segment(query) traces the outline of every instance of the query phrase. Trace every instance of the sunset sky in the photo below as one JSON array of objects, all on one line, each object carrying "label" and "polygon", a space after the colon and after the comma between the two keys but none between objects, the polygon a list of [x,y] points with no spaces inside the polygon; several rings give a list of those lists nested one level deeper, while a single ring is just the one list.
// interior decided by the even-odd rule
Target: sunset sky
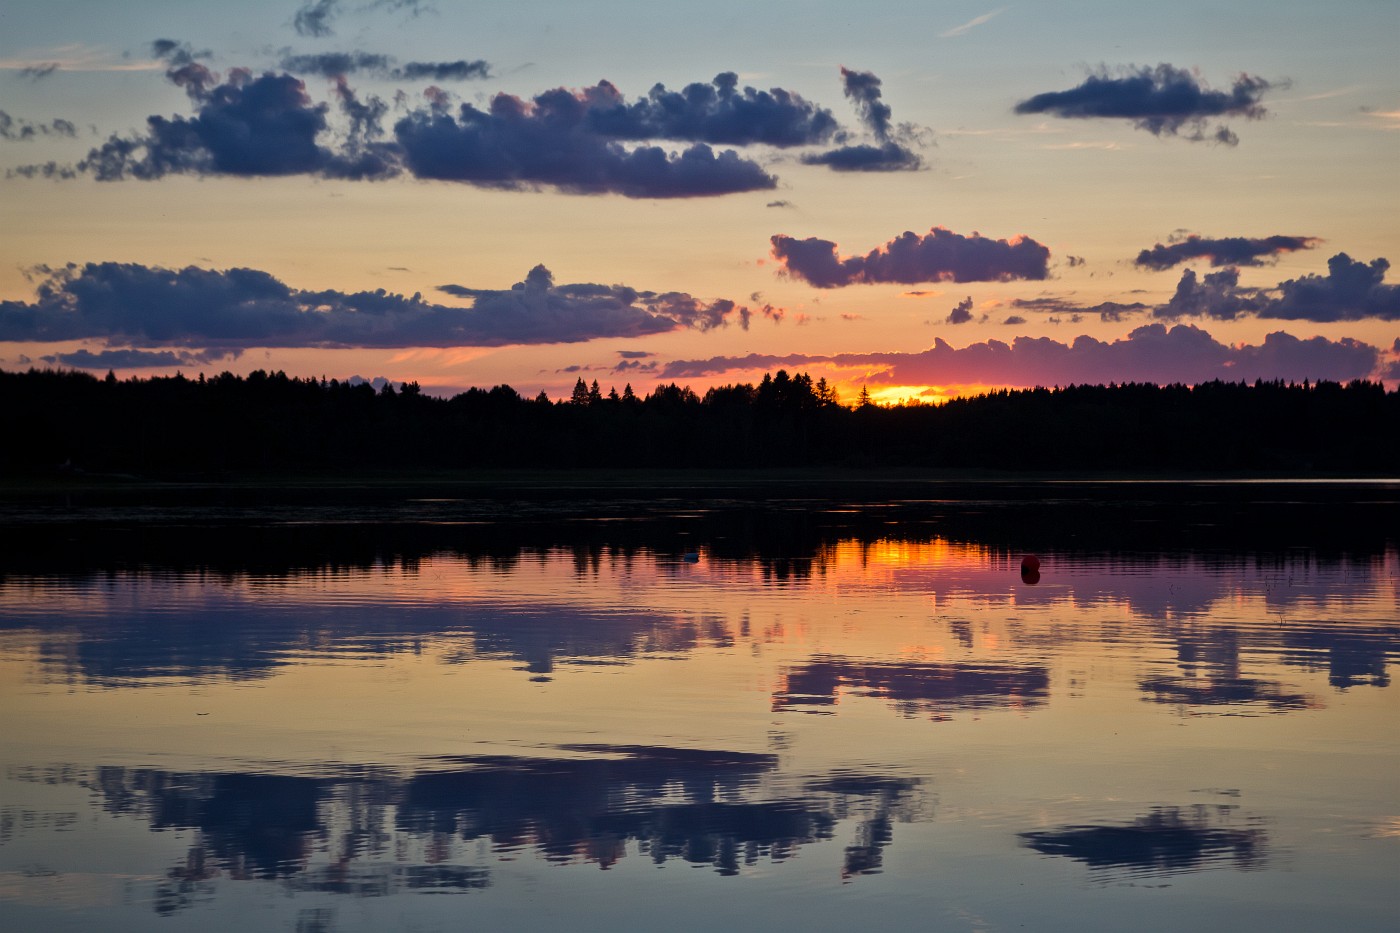
[{"label": "sunset sky", "polygon": [[972,2],[452,2],[448,0],[245,0],[239,3],[54,0],[0,6],[0,369],[55,366],[131,375],[284,369],[289,375],[416,380],[435,395],[506,382],[525,395],[567,396],[577,378],[645,393],[664,381],[695,387],[756,380],[779,367],[833,380],[848,400],[866,384],[877,399],[936,398],[993,387],[1134,381],[1376,378],[1400,384],[1400,153],[1400,5],[1391,0],[1256,3]]}]

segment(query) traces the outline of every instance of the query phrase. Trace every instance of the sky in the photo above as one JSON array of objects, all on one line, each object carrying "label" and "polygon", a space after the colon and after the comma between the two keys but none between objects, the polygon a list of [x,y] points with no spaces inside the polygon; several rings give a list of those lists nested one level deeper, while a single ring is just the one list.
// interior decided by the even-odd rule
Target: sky
[{"label": "sky", "polygon": [[525,396],[567,397],[577,379],[641,393],[670,381],[695,388],[754,381],[780,368],[829,380],[849,402],[866,386],[876,400],[939,399],[998,388],[1079,383],[1375,379],[1400,385],[1400,130],[1400,5],[1391,0],[1339,0],[1333,3],[921,2],[451,2],[447,0],[243,0],[239,3],[55,0],[0,6],[0,368],[59,367],[130,376],[283,370],[289,375],[415,381],[433,395],[507,383]]}]

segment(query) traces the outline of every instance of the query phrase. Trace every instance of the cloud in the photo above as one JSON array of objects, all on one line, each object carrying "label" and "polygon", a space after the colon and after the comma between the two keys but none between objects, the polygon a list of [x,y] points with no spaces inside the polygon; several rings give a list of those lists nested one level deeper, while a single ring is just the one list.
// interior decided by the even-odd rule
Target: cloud
[{"label": "cloud", "polygon": [[757,164],[728,149],[717,154],[707,145],[699,142],[676,154],[651,145],[630,150],[596,132],[586,91],[582,95],[559,89],[543,93],[529,102],[498,93],[485,111],[464,103],[457,117],[441,111],[418,111],[400,120],[394,128],[405,164],[416,177],[467,182],[481,186],[514,189],[552,186],[575,194],[618,193],[630,197],[660,198],[705,196],[775,188],[777,181]]},{"label": "cloud", "polygon": [[325,77],[345,76],[363,71],[379,74],[388,74],[393,62],[391,56],[360,51],[344,52],[330,52],[310,54],[294,54],[285,49],[278,66],[285,71],[296,74],[316,74]]},{"label": "cloud", "polygon": [[1026,319],[1018,315],[1009,315],[1003,322],[1003,326],[1018,326],[1026,324]]},{"label": "cloud", "polygon": [[1231,267],[1215,273],[1209,273],[1199,280],[1194,269],[1185,269],[1175,292],[1167,304],[1154,310],[1154,316],[1174,319],[1185,316],[1201,316],[1230,321],[1241,315],[1261,309],[1254,290],[1239,290],[1239,269]]},{"label": "cloud", "polygon": [[859,118],[879,140],[885,140],[889,138],[892,110],[882,99],[881,80],[872,73],[855,71],[842,66],[840,70],[846,97],[851,100]]},{"label": "cloud", "polygon": [[438,81],[481,79],[490,78],[490,64],[483,60],[458,60],[449,62],[407,62],[390,73],[394,79],[414,81],[426,79]]},{"label": "cloud", "polygon": [[1207,120],[1224,116],[1240,116],[1250,119],[1261,119],[1267,112],[1260,98],[1276,85],[1258,76],[1239,74],[1228,91],[1214,90],[1201,83],[1192,72],[1165,63],[1155,66],[1129,66],[1113,71],[1103,67],[1069,90],[1037,94],[1015,105],[1017,114],[1050,114],[1065,118],[1102,118],[1131,120],[1134,126],[1157,135],[1181,136],[1192,141],[1212,141],[1232,146],[1239,140],[1223,125],[1208,129]]},{"label": "cloud", "polygon": [[939,227],[922,236],[907,232],[862,256],[839,257],[835,242],[816,238],[798,240],[782,234],[771,237],[772,253],[782,266],[784,274],[799,278],[818,288],[842,287],[850,284],[997,281],[1048,278],[1049,249],[1026,236],[995,240],[974,233],[969,237]]},{"label": "cloud", "polygon": [[296,74],[316,74],[326,77],[346,76],[362,72],[378,77],[409,81],[425,80],[444,81],[490,78],[490,64],[484,60],[441,62],[408,62],[396,67],[394,58],[388,55],[361,51],[294,54],[285,49],[278,65],[284,70]]},{"label": "cloud", "polygon": [[0,341],[98,340],[142,348],[189,347],[226,350],[253,347],[448,347],[579,342],[604,337],[638,337],[684,329],[708,330],[738,321],[744,327],[753,314],[780,314],[780,309],[751,309],[726,299],[704,301],[684,293],[639,291],[622,285],[556,284],[542,264],[511,289],[495,290],[446,285],[440,291],[471,299],[471,307],[447,306],[384,291],[355,292],[295,290],[264,271],[240,268],[221,271],[193,267],[177,270],[133,264],[92,263],[41,270],[35,302],[0,301]]},{"label": "cloud", "polygon": [[76,136],[76,126],[69,120],[57,118],[45,123],[36,123],[22,119],[17,119],[0,109],[0,138],[12,141],[28,141],[40,136],[59,136],[71,138]]},{"label": "cloud", "polygon": [[[335,98],[350,127],[331,122],[332,105],[309,98],[304,82],[290,73],[254,75],[238,67],[221,76],[193,59],[201,54],[174,40],[157,40],[152,50],[172,64],[166,76],[185,90],[196,110],[192,116],[149,116],[144,132],[112,136],[74,167],[32,165],[10,171],[24,177],[68,177],[83,172],[103,181],[159,178],[169,174],[263,176],[303,174],[335,179],[378,180],[409,172],[417,178],[454,181],[490,188],[529,190],[548,187],[579,194],[613,193],[636,198],[696,197],[774,189],[778,181],[758,164],[733,150],[715,151],[708,143],[799,145],[826,138],[837,130],[831,114],[781,89],[739,89],[733,73],[720,74],[711,84],[692,84],[676,95],[657,84],[647,98],[629,103],[608,81],[579,91],[556,88],[527,100],[499,93],[483,107],[464,103],[453,114],[449,96],[434,85],[425,91],[429,104],[404,116],[393,126],[393,140],[385,139],[379,122],[389,109],[378,97],[357,95],[343,79],[348,72],[390,69],[389,57],[356,52],[287,56],[283,64],[336,78]],[[485,62],[409,63],[426,75],[448,76],[486,71]],[[690,147],[674,152],[656,145],[626,146],[621,140],[645,141],[654,139],[691,141]],[[901,158],[897,147],[879,156],[888,163]]]},{"label": "cloud", "polygon": [[968,296],[954,307],[947,318],[947,323],[956,325],[966,323],[972,319],[972,311],[973,303],[972,298]]},{"label": "cloud", "polygon": [[1004,12],[1005,8],[1003,7],[981,15],[959,26],[954,27],[939,34],[939,38],[951,38],[964,35],[976,27],[984,24]]},{"label": "cloud", "polygon": [[167,38],[159,38],[151,42],[150,49],[152,57],[167,63],[174,69],[194,63],[200,59],[207,59],[212,57],[212,51],[208,50],[195,51],[189,43]]},{"label": "cloud", "polygon": [[1352,321],[1370,318],[1400,320],[1400,286],[1383,282],[1390,263],[1382,257],[1367,263],[1351,259],[1346,253],[1338,253],[1329,260],[1327,275],[1309,275],[1285,281],[1271,288],[1243,287],[1239,285],[1239,270],[1232,266],[1199,279],[1193,269],[1185,269],[1173,297],[1154,312],[1158,317],[1171,318],[1198,316],[1229,320],[1249,313],[1262,318],[1323,322]]},{"label": "cloud", "polygon": [[60,69],[60,62],[44,62],[20,68],[18,74],[22,77],[35,81],[48,77]]},{"label": "cloud", "polygon": [[44,362],[77,369],[94,370],[183,367],[206,365],[211,361],[237,355],[239,351],[228,352],[224,351],[191,353],[165,350],[155,351],[128,349],[104,350],[97,353],[84,349],[69,353],[60,353],[41,357]]},{"label": "cloud", "polygon": [[[879,145],[849,144],[821,153],[804,155],[801,160],[804,164],[825,165],[837,171],[884,171],[917,170],[923,166],[922,158],[892,138],[891,109],[882,99],[881,80],[872,73],[855,71],[842,66],[840,70],[845,95],[852,103],[860,120],[874,136]],[[901,127],[905,136],[916,135],[913,126]]]},{"label": "cloud", "polygon": [[1185,323],[1169,328],[1159,322],[1138,327],[1125,338],[1108,342],[1081,335],[1068,344],[1042,337],[1016,337],[1011,343],[990,340],[956,348],[939,338],[931,348],[920,352],[846,353],[827,356],[810,355],[718,357],[707,360],[675,361],[661,368],[662,379],[698,378],[732,371],[825,364],[846,368],[864,368],[870,381],[894,385],[1001,385],[1016,387],[1133,382],[1198,384],[1216,379],[1230,381],[1326,379],[1341,381],[1367,377],[1375,371],[1381,356],[1378,348],[1347,337],[1334,341],[1321,337],[1301,339],[1280,331],[1266,336],[1262,344],[1234,346],[1217,341],[1207,332]]},{"label": "cloud", "polygon": [[1135,261],[1137,265],[1158,270],[1164,270],[1180,263],[1199,258],[1210,258],[1212,266],[1240,265],[1251,266],[1263,266],[1266,260],[1282,253],[1313,248],[1321,239],[1314,237],[1277,235],[1261,238],[1231,237],[1221,238],[1205,238],[1193,233],[1166,244],[1157,243],[1153,248],[1140,251]]},{"label": "cloud", "polygon": [[293,17],[293,27],[299,35],[310,37],[326,37],[333,34],[332,21],[338,14],[339,0],[306,0]]},{"label": "cloud", "polygon": [[[1153,311],[1152,306],[1140,302],[1124,303],[1107,301],[1091,306],[1080,305],[1070,300],[1054,297],[1042,297],[1031,299],[1013,299],[1010,304],[1015,308],[1045,313],[1077,316],[1085,314],[1098,314],[1101,320],[1108,322],[1119,322],[1133,316]],[[1024,319],[1017,322],[1024,323]]]},{"label": "cloud", "polygon": [[838,171],[898,171],[917,170],[923,166],[923,161],[917,154],[897,143],[890,141],[877,146],[862,144],[844,146],[823,152],[803,155],[801,159],[804,164],[824,165]]},{"label": "cloud", "polygon": [[[766,144],[783,148],[824,142],[840,129],[831,112],[809,102],[797,94],[778,87],[765,91],[749,87],[739,88],[737,74],[725,71],[708,83],[691,83],[680,91],[670,91],[658,83],[644,97],[629,103],[611,82],[604,81],[574,94],[584,112],[583,121],[589,130],[605,137],[629,140],[670,139],[728,145]],[[569,93],[561,89],[551,94]]]},{"label": "cloud", "polygon": [[77,171],[70,165],[64,165],[52,160],[41,164],[32,164],[17,166],[6,170],[6,178],[21,177],[30,179],[43,177],[47,179],[64,180],[71,180],[77,178]]},{"label": "cloud", "polygon": [[359,102],[343,83],[339,88],[340,104],[352,123],[349,137],[337,150],[320,145],[317,138],[328,130],[328,104],[311,102],[302,81],[290,75],[267,73],[255,79],[243,70],[234,69],[225,83],[210,86],[216,78],[199,64],[172,72],[172,80],[182,83],[199,110],[193,118],[150,116],[146,135],[125,138],[114,135],[92,151],[76,168],[106,182],[128,178],[151,180],[170,174],[257,176],[311,174],[334,178],[375,179],[399,174],[397,154],[390,145],[366,141],[379,133],[364,121],[381,108]]},{"label": "cloud", "polygon": [[1310,275],[1282,282],[1276,287],[1277,296],[1260,312],[1262,316],[1285,319],[1320,321],[1358,320],[1363,318],[1400,319],[1400,285],[1383,283],[1383,279],[1390,265],[1387,259],[1377,258],[1369,263],[1353,260],[1345,253],[1339,253],[1329,259],[1327,276]]},{"label": "cloud", "polygon": [[[618,98],[607,83],[576,94],[563,89],[545,92],[529,102],[500,93],[484,111],[463,103],[456,118],[449,113],[440,91],[428,107],[401,118],[394,127],[395,141],[380,141],[379,120],[388,109],[377,97],[358,98],[343,79],[337,81],[336,97],[350,128],[337,138],[328,120],[331,105],[311,101],[301,80],[287,73],[255,76],[240,68],[230,71],[225,80],[195,61],[169,71],[169,79],[182,86],[198,109],[194,116],[149,117],[145,133],[127,137],[114,135],[80,162],[76,168],[103,181],[159,178],[168,174],[263,176],[306,174],[338,179],[373,180],[392,177],[406,170],[420,178],[457,181],[493,188],[530,189],[547,186],[579,194],[617,193],[632,197],[660,198],[705,196],[775,188],[776,179],[732,150],[717,153],[701,142],[675,154],[653,145],[630,149],[596,131],[592,114]],[[25,176],[64,177],[61,167],[28,166],[14,171]],[[305,64],[329,67],[347,62],[318,59]],[[752,125],[745,133],[762,136]]]},{"label": "cloud", "polygon": [[[292,26],[299,35],[311,37],[327,37],[335,34],[331,24],[341,14],[341,0],[306,0],[294,16]],[[420,0],[374,0],[356,8],[353,12],[365,12],[377,10],[399,11],[406,10],[413,19],[434,8]]]}]

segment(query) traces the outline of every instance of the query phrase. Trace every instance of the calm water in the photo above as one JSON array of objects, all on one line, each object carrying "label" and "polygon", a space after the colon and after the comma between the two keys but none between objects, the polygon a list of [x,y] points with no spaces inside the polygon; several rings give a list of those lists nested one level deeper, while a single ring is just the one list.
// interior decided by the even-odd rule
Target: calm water
[{"label": "calm water", "polygon": [[1400,907],[1400,692],[1392,683],[1400,648],[1400,556],[1391,530],[1360,528],[1357,547],[1311,548],[1306,539],[1151,547],[1155,533],[1102,549],[1067,513],[1074,547],[1039,547],[1041,578],[1028,583],[1003,533],[977,537],[981,501],[955,522],[930,520],[907,503],[805,503],[713,527],[699,509],[660,521],[591,521],[533,542],[487,524],[346,528],[345,537],[426,542],[343,553],[336,530],[260,533],[261,552],[230,560],[229,531],[203,527],[131,561],[47,560],[0,577],[0,926],[14,930],[289,929],[298,931],[528,929],[1347,930],[1393,930]]}]

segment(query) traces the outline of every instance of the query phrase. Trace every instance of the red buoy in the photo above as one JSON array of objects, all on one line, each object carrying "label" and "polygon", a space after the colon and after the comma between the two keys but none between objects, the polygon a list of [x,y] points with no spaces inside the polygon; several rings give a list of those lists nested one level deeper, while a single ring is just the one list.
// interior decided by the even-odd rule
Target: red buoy
[{"label": "red buoy", "polygon": [[1037,556],[1033,555],[1025,555],[1021,563],[1021,569],[1023,574],[1039,571],[1040,566],[1040,562]]}]

